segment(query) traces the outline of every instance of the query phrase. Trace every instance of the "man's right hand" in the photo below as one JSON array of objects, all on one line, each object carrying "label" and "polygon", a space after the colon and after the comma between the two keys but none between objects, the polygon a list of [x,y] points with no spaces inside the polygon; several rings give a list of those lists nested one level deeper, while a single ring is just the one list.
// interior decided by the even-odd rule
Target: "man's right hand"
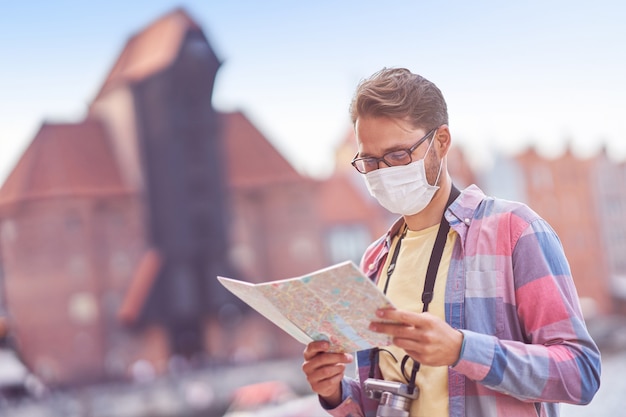
[{"label": "man's right hand", "polygon": [[341,381],[344,375],[346,364],[353,362],[353,358],[350,354],[328,352],[330,345],[327,341],[316,341],[307,345],[304,354],[304,361],[302,368],[313,391],[319,395],[332,409],[341,403],[342,394],[341,387]]}]

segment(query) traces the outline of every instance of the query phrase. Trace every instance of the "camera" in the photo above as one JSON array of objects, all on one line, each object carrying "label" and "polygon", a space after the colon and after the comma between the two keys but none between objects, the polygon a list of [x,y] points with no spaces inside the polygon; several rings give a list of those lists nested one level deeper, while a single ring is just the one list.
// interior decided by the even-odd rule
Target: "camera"
[{"label": "camera", "polygon": [[419,391],[416,386],[411,390],[409,386],[403,383],[381,380],[372,378],[368,378],[364,383],[365,392],[368,397],[379,402],[376,417],[409,417],[409,411],[413,400],[419,397]]}]

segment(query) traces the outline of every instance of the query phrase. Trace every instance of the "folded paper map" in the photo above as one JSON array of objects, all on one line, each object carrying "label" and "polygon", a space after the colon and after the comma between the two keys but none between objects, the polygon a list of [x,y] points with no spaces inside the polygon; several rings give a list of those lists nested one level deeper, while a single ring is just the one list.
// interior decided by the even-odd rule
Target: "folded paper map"
[{"label": "folded paper map", "polygon": [[331,352],[353,352],[378,346],[387,346],[392,342],[388,336],[370,331],[368,328],[371,321],[377,321],[375,313],[378,308],[388,308],[393,306],[385,296],[350,260],[300,277],[255,284],[218,276],[219,281],[230,291],[265,317],[303,344],[319,340],[328,340],[331,344]]}]

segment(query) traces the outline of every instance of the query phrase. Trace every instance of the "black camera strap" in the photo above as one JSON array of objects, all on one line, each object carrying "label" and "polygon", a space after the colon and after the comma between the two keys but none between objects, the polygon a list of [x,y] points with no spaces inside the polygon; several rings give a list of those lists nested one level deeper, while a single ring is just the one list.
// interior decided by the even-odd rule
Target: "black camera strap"
[{"label": "black camera strap", "polygon": [[[448,234],[450,227],[449,223],[445,218],[445,213],[447,209],[460,194],[460,192],[452,183],[450,194],[444,210],[427,269],[422,296],[423,307],[422,312],[428,311],[429,304],[432,302],[434,294],[434,287],[438,270],[446,243]],[[387,269],[387,280],[383,292],[386,294],[391,277],[395,269],[401,246],[402,240],[406,235],[407,231],[406,225],[394,249],[390,263]],[[414,361],[408,387],[410,392],[414,392],[416,377],[420,367],[420,362]],[[373,377],[374,368],[378,363],[378,359],[380,349],[376,348],[372,351],[370,370],[370,377]],[[404,375],[404,368],[410,357],[406,354],[402,361],[401,368]]]}]

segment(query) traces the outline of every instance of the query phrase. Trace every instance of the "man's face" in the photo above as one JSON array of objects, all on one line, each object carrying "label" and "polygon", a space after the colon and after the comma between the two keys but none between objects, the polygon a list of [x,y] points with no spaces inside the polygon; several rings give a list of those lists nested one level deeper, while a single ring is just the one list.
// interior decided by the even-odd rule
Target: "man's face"
[{"label": "man's face", "polygon": [[[421,128],[416,129],[409,123],[403,120],[384,117],[367,117],[357,119],[355,126],[355,131],[358,149],[358,157],[375,157],[379,158],[388,153],[404,149],[408,149],[429,132]],[[425,161],[425,166],[428,182],[432,185],[436,180],[439,166],[439,162],[436,153],[431,149]],[[432,138],[419,145],[411,154],[412,162],[424,158]],[[379,164],[379,169],[383,169],[387,166],[382,160]]]}]

